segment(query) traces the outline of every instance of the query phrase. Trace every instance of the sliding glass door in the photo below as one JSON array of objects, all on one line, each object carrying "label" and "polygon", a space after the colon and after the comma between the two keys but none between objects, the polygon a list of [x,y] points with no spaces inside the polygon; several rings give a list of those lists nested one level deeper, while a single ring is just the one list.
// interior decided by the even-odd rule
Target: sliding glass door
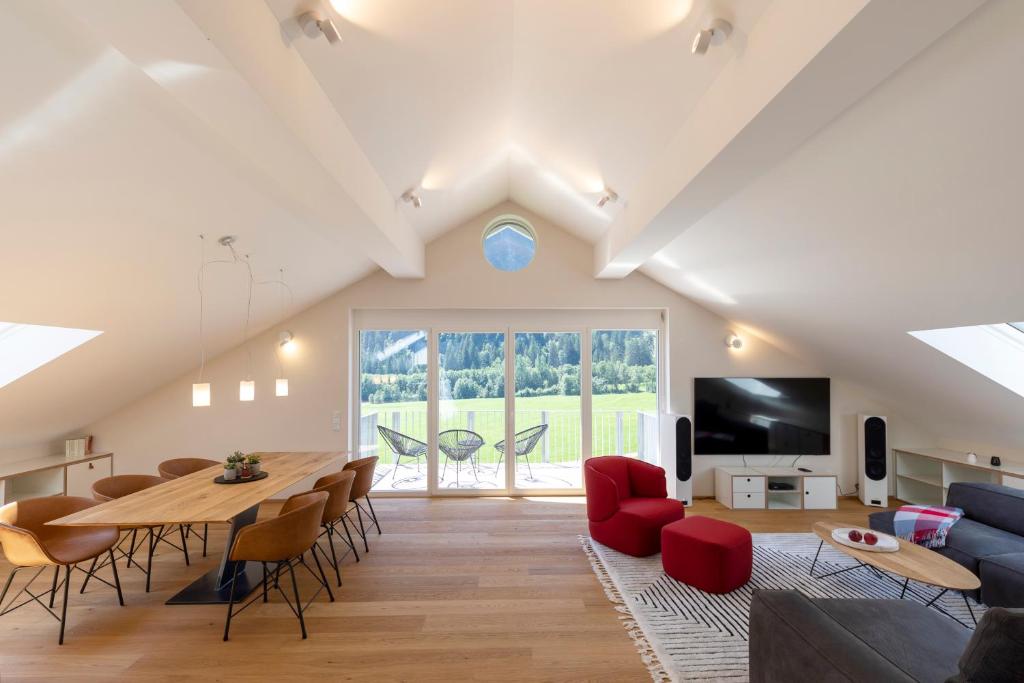
[{"label": "sliding glass door", "polygon": [[[352,422],[354,447],[360,454],[380,456],[373,489],[375,493],[426,495],[503,495],[580,493],[583,489],[582,465],[587,457],[618,454],[660,463],[658,427],[663,348],[659,311],[397,311],[355,313],[358,336],[358,411]],[[613,327],[621,322],[634,324],[628,328]]]},{"label": "sliding glass door", "polygon": [[505,460],[502,450],[506,434],[506,408],[505,404],[506,370],[505,332],[440,332],[437,346],[438,372],[437,395],[438,409],[437,462],[438,468],[437,485],[439,489],[505,490]]}]

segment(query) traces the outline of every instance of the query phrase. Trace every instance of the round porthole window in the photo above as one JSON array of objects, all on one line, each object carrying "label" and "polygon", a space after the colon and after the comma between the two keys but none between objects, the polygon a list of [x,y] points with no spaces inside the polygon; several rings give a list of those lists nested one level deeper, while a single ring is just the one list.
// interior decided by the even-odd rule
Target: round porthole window
[{"label": "round porthole window", "polygon": [[497,269],[509,272],[519,271],[528,266],[533,259],[536,251],[536,237],[531,225],[522,218],[515,216],[502,216],[491,222],[483,232],[483,252],[488,262]]}]

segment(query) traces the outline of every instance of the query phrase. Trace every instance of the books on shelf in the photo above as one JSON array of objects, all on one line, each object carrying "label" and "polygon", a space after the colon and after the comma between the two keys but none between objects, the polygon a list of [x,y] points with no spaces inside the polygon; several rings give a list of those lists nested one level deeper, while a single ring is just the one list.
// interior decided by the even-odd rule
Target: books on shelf
[{"label": "books on shelf", "polygon": [[84,457],[92,452],[92,435],[65,440],[65,457],[70,459]]}]

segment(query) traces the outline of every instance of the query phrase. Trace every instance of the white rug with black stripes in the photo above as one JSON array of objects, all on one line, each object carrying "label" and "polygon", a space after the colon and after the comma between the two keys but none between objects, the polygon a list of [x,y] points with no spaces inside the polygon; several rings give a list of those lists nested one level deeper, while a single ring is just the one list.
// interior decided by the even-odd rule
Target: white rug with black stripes
[{"label": "white rug with black stripes", "polygon": [[[900,586],[893,582],[879,578],[866,569],[858,569],[822,579],[810,578],[809,571],[819,544],[818,536],[808,533],[792,534],[753,534],[754,556],[752,579],[746,586],[728,594],[718,595],[706,593],[674,580],[663,573],[660,555],[644,558],[637,558],[620,553],[585,537],[580,537],[581,543],[610,599],[623,614],[622,619],[655,681],[746,681],[748,669],[748,618],[750,601],[753,589],[797,589],[810,597],[899,599]],[[855,561],[826,544],[822,550],[815,571],[817,575],[854,565]],[[941,607],[965,623],[972,623],[967,607],[960,593],[949,593],[938,600]],[[909,587],[930,599],[938,590],[912,581]],[[985,608],[972,601],[974,614],[979,620]]]}]

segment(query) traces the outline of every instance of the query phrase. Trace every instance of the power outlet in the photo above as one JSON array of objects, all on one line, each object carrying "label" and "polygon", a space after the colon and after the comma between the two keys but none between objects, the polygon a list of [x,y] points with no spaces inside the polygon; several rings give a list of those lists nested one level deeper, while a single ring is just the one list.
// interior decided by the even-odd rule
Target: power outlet
[{"label": "power outlet", "polygon": [[340,411],[334,411],[332,418],[331,424],[332,430],[336,432],[341,432],[341,427],[342,417]]}]

